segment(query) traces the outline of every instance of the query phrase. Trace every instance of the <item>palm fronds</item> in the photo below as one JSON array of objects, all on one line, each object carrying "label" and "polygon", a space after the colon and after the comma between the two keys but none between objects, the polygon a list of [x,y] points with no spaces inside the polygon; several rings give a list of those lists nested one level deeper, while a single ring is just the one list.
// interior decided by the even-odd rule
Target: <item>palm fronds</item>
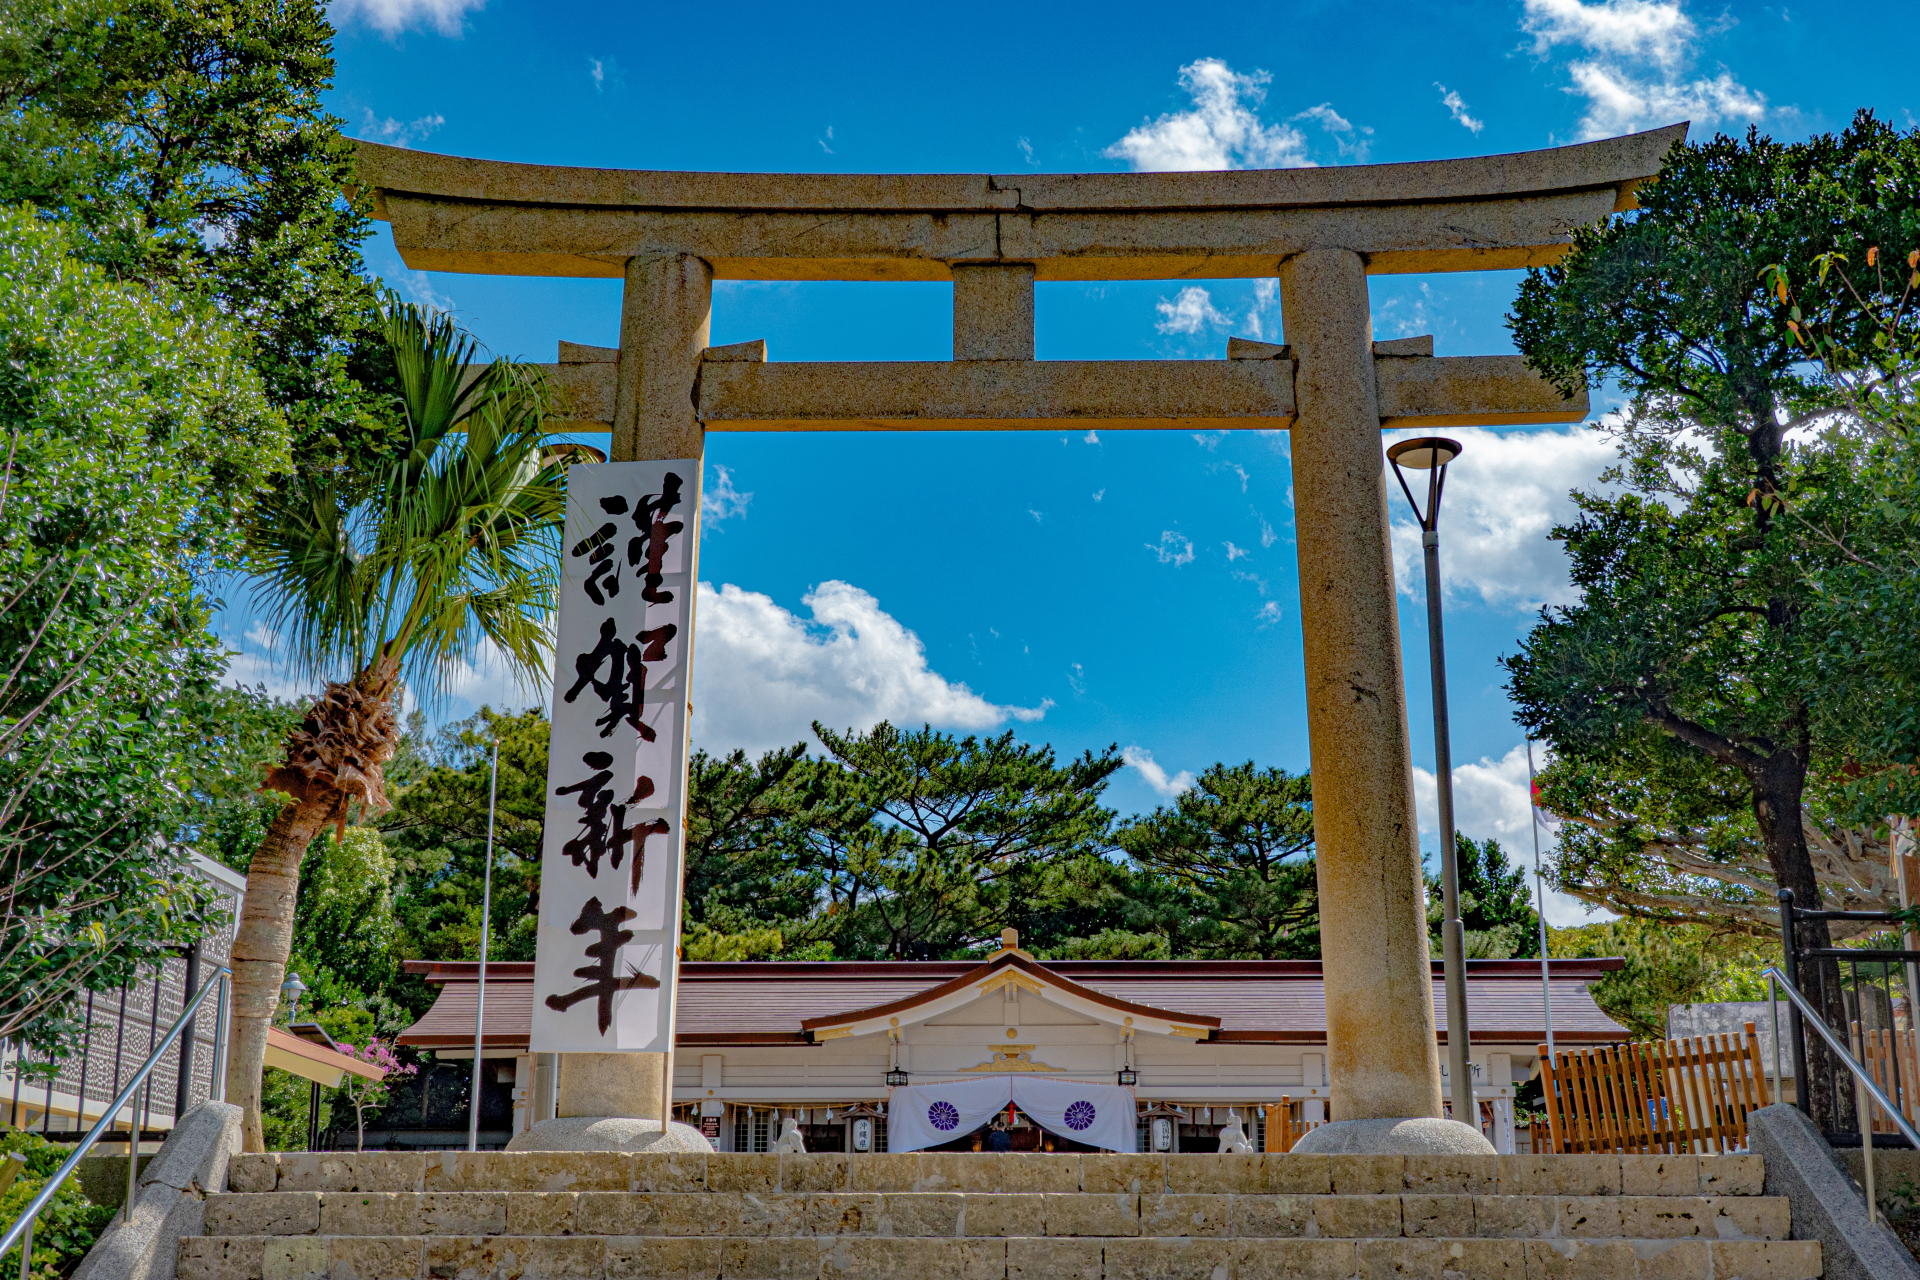
[{"label": "palm fronds", "polygon": [[548,447],[545,390],[539,380],[505,361],[476,365],[473,342],[446,319],[389,298],[381,325],[394,360],[406,441],[366,500],[350,504],[339,481],[327,476],[294,476],[259,510],[249,539],[257,608],[282,637],[292,666],[314,677],[348,668],[378,688],[403,675],[409,686],[428,699],[443,695],[451,679],[490,641],[524,680],[545,676],[564,510],[564,461]]}]

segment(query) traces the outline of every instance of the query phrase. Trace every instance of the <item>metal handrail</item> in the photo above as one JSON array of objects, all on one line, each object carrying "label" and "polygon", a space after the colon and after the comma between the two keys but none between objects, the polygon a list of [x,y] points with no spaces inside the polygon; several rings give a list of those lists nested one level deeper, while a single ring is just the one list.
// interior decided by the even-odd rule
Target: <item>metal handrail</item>
[{"label": "metal handrail", "polygon": [[[1824,1016],[1777,967],[1769,966],[1761,972],[1779,990],[1783,991],[1801,1015],[1800,1020],[1803,1027],[1810,1024],[1837,1058],[1855,1078],[1857,1095],[1864,1093],[1867,1097],[1857,1097],[1855,1106],[1859,1109],[1868,1216],[1870,1222],[1878,1222],[1873,1165],[1873,1120],[1867,1103],[1868,1097],[1884,1111],[1907,1141],[1920,1151],[1920,1134],[1888,1096],[1871,1078],[1867,1070],[1827,1025]],[[1805,1090],[1809,1081],[1799,1077],[1795,1087]],[[1776,1050],[1776,1080],[1778,1070]]]},{"label": "metal handrail", "polygon": [[[28,1280],[30,1273],[33,1224],[41,1211],[78,1167],[79,1163],[138,1090],[205,1001],[217,988],[222,994],[222,1005],[232,969],[221,965],[211,981],[206,982],[187,1005],[178,1020],[110,1104],[95,1125],[0,1239],[0,1256],[4,1256],[17,1243],[22,1244],[21,1280]],[[125,1213],[130,1222],[134,1205],[138,1154],[137,1129],[129,1125],[129,1182]],[[218,1075],[214,1081],[216,1091],[223,1093]]]}]

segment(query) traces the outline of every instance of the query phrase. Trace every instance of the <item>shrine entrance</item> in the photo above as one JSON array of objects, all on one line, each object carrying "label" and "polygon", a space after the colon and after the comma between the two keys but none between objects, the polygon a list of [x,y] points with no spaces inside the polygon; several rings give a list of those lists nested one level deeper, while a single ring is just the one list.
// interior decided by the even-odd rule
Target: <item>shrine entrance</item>
[{"label": "shrine entrance", "polygon": [[[1575,422],[1588,413],[1585,395],[1568,399],[1513,357],[1436,357],[1430,338],[1372,342],[1368,275],[1509,269],[1547,264],[1565,252],[1574,231],[1629,207],[1685,125],[1610,140],[1522,154],[1409,164],[1238,172],[1041,175],[787,175],[621,171],[486,162],[360,143],[358,174],[410,269],[624,280],[618,349],[562,344],[552,377],[577,428],[611,432],[613,462],[572,472],[532,1049],[564,1052],[558,1114],[666,1118],[670,1107],[687,735],[686,701],[704,439],[708,431],[1291,429],[1332,1105],[1339,1122],[1441,1116],[1442,1102],[1380,439],[1382,429]],[[1277,278],[1286,344],[1230,340],[1224,360],[1036,361],[1033,292],[1036,280]],[[775,362],[762,342],[708,346],[714,279],[952,281],[953,360],[928,362]]]}]

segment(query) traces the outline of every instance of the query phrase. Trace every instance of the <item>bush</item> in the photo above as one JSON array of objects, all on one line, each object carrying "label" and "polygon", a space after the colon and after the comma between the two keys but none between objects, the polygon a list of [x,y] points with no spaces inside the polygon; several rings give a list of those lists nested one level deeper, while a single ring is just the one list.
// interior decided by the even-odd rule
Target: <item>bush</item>
[{"label": "bush", "polygon": [[[32,1280],[61,1280],[72,1273],[118,1211],[112,1205],[96,1205],[87,1198],[76,1175],[68,1180],[39,1215],[33,1233]],[[27,1155],[26,1168],[0,1200],[0,1232],[10,1228],[71,1152],[69,1148],[25,1131],[8,1131],[0,1135],[0,1158],[15,1151]],[[20,1251],[17,1247],[0,1259],[0,1275],[19,1276]]]}]

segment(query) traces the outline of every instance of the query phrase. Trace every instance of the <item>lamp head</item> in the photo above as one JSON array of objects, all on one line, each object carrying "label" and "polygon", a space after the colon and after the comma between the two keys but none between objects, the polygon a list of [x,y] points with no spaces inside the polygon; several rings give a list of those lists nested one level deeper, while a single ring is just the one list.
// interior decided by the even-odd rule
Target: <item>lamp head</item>
[{"label": "lamp head", "polygon": [[281,995],[296,1000],[309,989],[296,974],[290,974],[280,987]]},{"label": "lamp head", "polygon": [[1420,437],[1399,442],[1387,449],[1387,458],[1395,467],[1413,470],[1428,470],[1438,467],[1443,468],[1463,452],[1463,446],[1457,441],[1442,437]]},{"label": "lamp head", "polygon": [[[1463,446],[1457,441],[1442,437],[1419,437],[1398,442],[1387,449],[1386,457],[1425,534],[1434,537],[1437,526],[1438,513],[1448,465],[1463,452]],[[1407,482],[1406,470],[1428,472],[1427,501],[1424,512]]]}]

